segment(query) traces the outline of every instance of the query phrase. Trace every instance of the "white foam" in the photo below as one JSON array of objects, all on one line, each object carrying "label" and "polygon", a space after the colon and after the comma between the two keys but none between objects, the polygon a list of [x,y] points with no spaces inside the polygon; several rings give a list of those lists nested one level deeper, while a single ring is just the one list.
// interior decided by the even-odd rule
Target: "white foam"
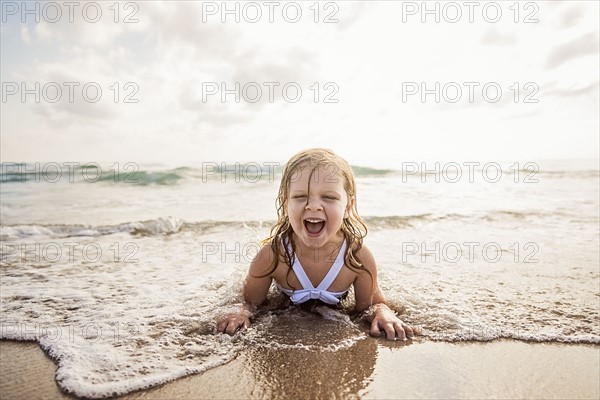
[{"label": "white foam", "polygon": [[[225,279],[209,277],[210,267],[191,257],[184,250],[192,247],[190,242],[173,243],[168,253],[164,251],[167,244],[165,235],[137,238],[140,249],[138,263],[128,263],[108,261],[85,265],[77,256],[72,263],[67,259],[43,268],[33,263],[16,261],[2,269],[1,311],[0,315],[1,337],[7,339],[38,341],[58,363],[57,380],[63,389],[78,396],[94,398],[111,396],[156,385],[186,375],[203,371],[232,360],[242,343],[220,335],[214,335],[214,312],[228,288]],[[98,238],[104,247],[108,247],[118,236]],[[222,265],[214,265],[212,269],[217,270]]]},{"label": "white foam", "polygon": [[165,217],[152,220],[136,221],[112,225],[102,226],[58,225],[26,225],[0,226],[0,234],[7,241],[11,241],[25,239],[38,239],[99,236],[120,233],[127,233],[151,236],[152,235],[162,235],[171,234],[179,232],[184,223],[181,219],[172,217]]},{"label": "white foam", "polygon": [[[278,185],[234,187],[215,182],[200,187],[182,182],[176,191],[163,186],[154,188],[112,185],[12,185],[13,194],[1,203],[2,222],[14,225],[0,227],[1,240],[35,240],[62,244],[79,235],[83,244],[93,239],[107,250],[99,262],[90,262],[79,255],[56,262],[30,262],[17,256],[3,259],[0,268],[0,326],[2,339],[37,340],[58,362],[57,378],[62,388],[81,397],[104,397],[150,386],[219,365],[250,346],[335,352],[368,338],[364,322],[353,322],[346,314],[351,307],[352,295],[345,300],[341,310],[322,309],[317,316],[294,309],[259,313],[249,331],[233,336],[213,334],[216,316],[240,300],[241,281],[250,261],[230,250],[266,236],[268,227],[237,229],[246,209],[254,220],[273,219],[272,200],[276,195]],[[385,220],[381,227],[370,231],[366,243],[377,259],[382,292],[403,321],[420,327],[426,339],[452,341],[512,338],[517,340],[599,344],[597,189],[578,180],[544,181],[537,185],[470,185],[450,186],[396,185],[387,178],[374,182],[361,204],[369,206],[375,216],[398,215],[397,198],[403,198],[402,215],[467,215],[459,224],[452,218],[416,218],[414,226]],[[484,261],[479,253],[472,262],[463,257],[459,262],[444,262],[418,252],[406,261],[401,246],[408,238],[418,244],[481,242],[500,242],[502,259],[498,264]],[[513,243],[518,243],[523,261],[523,245],[532,241],[539,245],[539,264],[513,263]],[[111,259],[110,249],[114,242],[138,244],[137,263]],[[157,218],[156,210],[181,217],[190,222],[229,221],[233,224],[206,224],[190,230],[178,218]],[[204,243],[226,244],[229,251],[207,258],[202,251]],[[518,217],[538,209],[543,210],[533,218]],[[444,191],[445,202],[438,202],[440,189]],[[486,220],[479,218],[491,213],[497,217]],[[519,205],[506,210],[518,197]]]}]

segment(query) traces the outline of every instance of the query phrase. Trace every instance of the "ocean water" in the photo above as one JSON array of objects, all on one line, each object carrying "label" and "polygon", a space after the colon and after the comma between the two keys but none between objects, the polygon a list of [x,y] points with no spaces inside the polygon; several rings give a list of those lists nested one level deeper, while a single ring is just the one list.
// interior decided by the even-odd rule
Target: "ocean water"
[{"label": "ocean water", "polygon": [[[74,166],[60,163],[18,164],[4,163],[1,172],[0,326],[2,339],[35,340],[58,361],[57,381],[66,391],[80,396],[99,398],[145,388],[227,363],[244,349],[263,347],[282,352],[297,348],[342,357],[357,348],[368,335],[367,325],[352,313],[353,299],[349,296],[338,310],[319,306],[311,312],[290,307],[274,287],[250,330],[234,336],[215,334],[215,320],[239,303],[241,283],[250,261],[275,220],[275,200],[282,168],[272,163],[221,166],[215,164],[174,166],[126,164]],[[558,161],[529,163],[441,163],[436,173],[434,164],[400,163],[396,169],[354,167],[358,190],[358,210],[370,229],[365,241],[378,261],[379,283],[386,298],[405,322],[421,327],[422,335],[417,341],[486,341],[502,338],[539,342],[600,343],[600,250],[598,162]]]}]

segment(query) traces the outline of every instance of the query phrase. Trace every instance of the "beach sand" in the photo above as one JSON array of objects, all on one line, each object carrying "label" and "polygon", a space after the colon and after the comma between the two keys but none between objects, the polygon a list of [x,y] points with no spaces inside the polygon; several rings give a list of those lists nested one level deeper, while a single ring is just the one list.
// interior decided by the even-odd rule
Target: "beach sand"
[{"label": "beach sand", "polygon": [[[349,348],[331,352],[311,352],[299,349],[270,349],[258,346],[243,351],[234,361],[201,374],[187,377],[150,389],[129,394],[123,399],[156,399],[337,398],[395,399],[420,398],[508,398],[598,399],[600,395],[600,347],[589,345],[569,345],[554,343],[529,343],[507,340],[479,343],[470,342],[458,343],[434,342],[421,339],[408,344],[387,342],[373,338],[368,338]],[[54,380],[56,365],[34,342],[0,341],[0,398],[5,399],[28,399],[32,398],[59,399],[74,398],[63,393]]]}]

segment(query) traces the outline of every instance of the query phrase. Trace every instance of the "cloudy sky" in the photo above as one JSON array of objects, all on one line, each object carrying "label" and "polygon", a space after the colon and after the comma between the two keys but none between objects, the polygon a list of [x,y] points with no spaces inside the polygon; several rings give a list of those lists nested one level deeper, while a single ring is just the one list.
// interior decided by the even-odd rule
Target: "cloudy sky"
[{"label": "cloudy sky", "polygon": [[318,146],[330,147],[356,165],[390,167],[402,160],[483,160],[598,159],[599,140],[599,1],[476,2],[471,8],[464,2],[419,2],[394,1],[282,2],[227,2],[227,11],[220,2],[169,1],[99,2],[77,2],[71,9],[62,2],[28,2],[24,11],[22,2],[2,1],[1,47],[2,100],[1,161],[159,162],[171,165],[205,161],[284,161],[300,149]]}]

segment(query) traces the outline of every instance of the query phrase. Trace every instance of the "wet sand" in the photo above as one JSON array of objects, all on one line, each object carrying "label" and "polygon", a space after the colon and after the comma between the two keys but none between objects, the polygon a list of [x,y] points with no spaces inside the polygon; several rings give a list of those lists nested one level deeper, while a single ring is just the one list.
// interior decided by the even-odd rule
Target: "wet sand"
[{"label": "wet sand", "polygon": [[[484,343],[452,343],[427,341],[422,339],[408,344],[393,343],[368,337],[350,348],[332,352],[314,352],[298,349],[270,349],[258,346],[244,351],[234,361],[201,374],[187,377],[154,388],[125,395],[122,399],[187,399],[340,398],[391,399],[424,398],[491,398],[596,399],[600,397],[600,346],[584,345],[566,345],[554,343],[529,343],[507,340]],[[73,397],[62,392],[54,379],[56,364],[33,342],[0,341],[0,399],[68,399]]]}]

